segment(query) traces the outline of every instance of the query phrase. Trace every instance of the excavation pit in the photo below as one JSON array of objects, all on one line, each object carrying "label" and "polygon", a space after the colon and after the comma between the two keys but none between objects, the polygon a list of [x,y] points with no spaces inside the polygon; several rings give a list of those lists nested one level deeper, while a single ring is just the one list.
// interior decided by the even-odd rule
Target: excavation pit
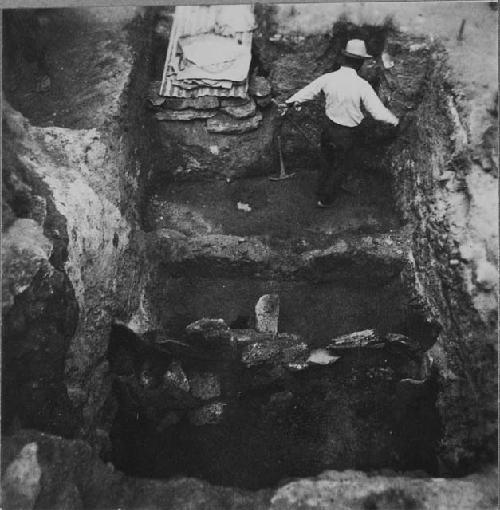
[{"label": "excavation pit", "polygon": [[[437,473],[437,447],[442,429],[435,405],[438,386],[426,352],[436,340],[439,329],[416,304],[405,273],[409,261],[407,233],[393,202],[388,160],[394,136],[367,122],[363,144],[357,149],[351,177],[331,210],[316,209],[315,186],[319,144],[319,104],[313,103],[301,112],[300,124],[310,135],[309,141],[285,121],[281,132],[287,169],[296,175],[287,181],[273,182],[268,178],[279,169],[272,166],[233,175],[231,168],[220,168],[219,178],[197,165],[195,173],[168,171],[152,176],[144,220],[157,270],[144,289],[148,312],[157,317],[156,330],[136,334],[122,323],[113,327],[108,356],[118,408],[111,432],[113,463],[127,474],[143,477],[166,478],[178,476],[199,477],[217,485],[256,489],[273,486],[286,479],[313,475],[326,469],[413,470]],[[357,27],[335,26],[332,40],[309,37],[304,43],[268,48],[261,57],[273,66],[270,75],[278,99],[284,99],[300,85],[337,65],[338,40]],[[391,84],[377,84],[395,103],[389,106],[399,115],[417,106],[425,79],[428,51],[425,47],[414,54],[404,50],[400,33],[389,46],[393,55],[406,54],[397,60],[398,88],[389,91]],[[259,333],[254,318],[255,303],[265,293],[280,296],[279,329],[276,334]],[[375,36],[370,51],[379,57],[388,29],[362,28]],[[340,351],[334,344],[344,334],[355,343]],[[170,139],[164,139],[164,150],[173,150],[172,161],[178,162]],[[366,70],[375,83],[380,76],[375,69]],[[367,345],[356,344],[360,338],[371,338]],[[197,158],[200,149],[194,147],[191,156]]]},{"label": "excavation pit", "polygon": [[[49,180],[49,191],[8,217],[44,221],[44,232],[71,258],[50,262],[69,275],[81,305],[77,319],[44,313],[47,298],[73,305],[52,283],[53,271],[43,277],[42,295],[25,294],[35,306],[16,308],[14,364],[6,363],[12,411],[5,421],[6,467],[26,442],[38,442],[42,489],[36,506],[57,507],[64,498],[70,506],[96,508],[156,506],[213,508],[267,506],[273,490],[239,491],[238,486],[253,490],[324,472],[315,480],[301,479],[272,500],[271,506],[298,504],[316,497],[341,499],[347,490],[353,507],[432,505],[446,497],[455,508],[465,501],[478,508],[481,494],[469,498],[472,477],[463,482],[440,477],[471,472],[495,455],[496,406],[485,405],[495,379],[483,332],[461,287],[460,271],[474,265],[458,258],[456,240],[439,205],[449,203],[446,193],[462,185],[467,171],[461,105],[438,48],[430,40],[392,32],[387,46],[395,64],[388,83],[379,82],[381,99],[399,116],[414,108],[415,124],[395,140],[369,144],[356,153],[358,163],[347,187],[331,210],[315,209],[315,175],[318,164],[320,101],[289,115],[310,137],[306,140],[291,123],[284,123],[281,140],[290,181],[270,182],[280,168],[259,161],[253,168],[226,151],[225,166],[216,163],[220,146],[201,156],[199,148],[181,147],[182,169],[173,143],[144,103],[148,83],[162,76],[147,76],[149,13],[131,27],[88,20],[61,10],[49,58],[54,73],[51,90],[40,95],[24,77],[7,95],[35,127],[15,119],[24,165]],[[282,40],[262,56],[278,101],[320,74],[334,69],[337,47],[327,36]],[[265,293],[279,294],[281,301],[278,335],[258,333],[253,318],[254,303]],[[76,333],[68,349],[46,350],[62,326]],[[415,293],[444,326],[435,350],[436,366],[427,354],[440,328],[415,301]],[[111,199],[128,220],[95,205]],[[51,224],[54,204],[62,213],[55,232]],[[45,392],[48,372],[57,384],[53,394]],[[96,200],[87,202],[84,183],[96,191]],[[88,439],[89,443],[62,439],[54,434]],[[434,477],[416,481],[416,468]],[[39,208],[48,199],[48,223]],[[15,433],[19,425],[43,431]],[[204,155],[210,157],[211,172],[205,172]],[[240,154],[257,157],[241,144]],[[126,39],[132,35],[133,55]],[[95,446],[106,464],[92,452]],[[405,478],[391,476],[407,470]],[[34,394],[39,404],[30,409]]]}]

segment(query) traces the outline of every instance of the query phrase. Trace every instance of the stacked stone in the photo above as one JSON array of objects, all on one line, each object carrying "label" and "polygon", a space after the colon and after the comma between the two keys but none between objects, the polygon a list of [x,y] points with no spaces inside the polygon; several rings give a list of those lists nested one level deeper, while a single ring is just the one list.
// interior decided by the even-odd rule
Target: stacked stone
[{"label": "stacked stone", "polygon": [[261,111],[271,103],[271,87],[268,81],[262,77],[251,77],[247,96],[243,98],[235,97],[225,97],[203,96],[192,98],[163,97],[157,94],[160,88],[160,81],[152,82],[148,94],[148,104],[155,112],[155,116],[158,121],[173,121],[188,122],[198,120],[204,121],[208,133],[233,134],[240,134],[255,130],[260,126],[263,118]]},{"label": "stacked stone", "polygon": [[[145,407],[152,406],[157,409],[162,409],[164,414],[158,418],[156,431],[160,434],[186,417],[193,426],[211,425],[219,423],[225,418],[225,408],[234,404],[234,396],[288,380],[292,373],[301,372],[317,365],[332,365],[344,357],[358,357],[362,350],[364,359],[380,349],[405,357],[403,371],[406,377],[403,384],[410,387],[421,387],[430,376],[430,367],[422,349],[417,343],[404,335],[389,333],[382,336],[372,330],[358,331],[335,338],[324,348],[312,349],[298,334],[278,333],[279,307],[279,295],[268,294],[261,297],[255,307],[255,329],[232,329],[221,319],[201,319],[186,326],[186,348],[199,359],[195,366],[186,357],[182,362],[178,359],[172,360],[158,382],[148,375],[150,371],[147,366],[142,370],[139,386],[133,377],[119,377],[120,382],[129,388],[124,393],[136,395],[136,400],[144,402]],[[371,370],[375,376],[387,377],[383,369],[375,363]],[[234,373],[239,374],[235,382]]]}]

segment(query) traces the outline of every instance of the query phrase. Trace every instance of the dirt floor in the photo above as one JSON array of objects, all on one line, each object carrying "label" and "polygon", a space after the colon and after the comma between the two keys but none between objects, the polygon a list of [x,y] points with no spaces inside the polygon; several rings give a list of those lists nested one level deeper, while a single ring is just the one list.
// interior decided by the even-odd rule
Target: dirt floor
[{"label": "dirt floor", "polygon": [[[323,210],[316,207],[315,197],[316,177],[315,169],[299,173],[287,181],[271,182],[268,177],[239,180],[229,184],[223,181],[172,185],[162,197],[153,202],[155,228],[170,228],[186,233],[221,233],[237,235],[262,236],[269,239],[271,244],[280,242],[298,243],[315,247],[321,246],[321,237],[350,232],[365,233],[386,232],[398,226],[398,220],[388,198],[387,183],[379,176],[360,171],[358,176],[353,175],[348,185],[352,191],[344,190],[334,208]],[[248,205],[249,211],[238,209],[238,203]]]}]

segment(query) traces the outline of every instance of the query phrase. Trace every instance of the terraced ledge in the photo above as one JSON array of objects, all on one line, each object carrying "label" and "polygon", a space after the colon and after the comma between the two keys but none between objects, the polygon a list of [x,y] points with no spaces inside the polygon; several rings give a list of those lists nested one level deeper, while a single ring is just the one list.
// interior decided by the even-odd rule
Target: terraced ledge
[{"label": "terraced ledge", "polygon": [[259,237],[247,237],[219,234],[210,234],[187,236],[175,230],[160,229],[150,236],[150,241],[166,272],[178,275],[189,273],[191,275],[206,274],[209,267],[211,276],[220,275],[226,277],[232,274],[252,274],[257,277],[282,276],[327,280],[348,278],[362,278],[368,272],[371,279],[385,279],[393,277],[400,273],[407,261],[406,237],[401,234],[352,235],[334,238],[333,243],[326,248],[297,252],[290,246],[281,249],[272,248]]}]

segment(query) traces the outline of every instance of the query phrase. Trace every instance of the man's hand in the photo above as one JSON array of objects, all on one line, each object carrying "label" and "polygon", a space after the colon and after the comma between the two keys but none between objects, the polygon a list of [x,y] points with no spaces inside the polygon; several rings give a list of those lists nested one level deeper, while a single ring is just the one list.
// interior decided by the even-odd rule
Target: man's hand
[{"label": "man's hand", "polygon": [[293,105],[286,103],[277,103],[278,111],[280,115],[280,116],[284,116],[288,111],[288,109]]}]

